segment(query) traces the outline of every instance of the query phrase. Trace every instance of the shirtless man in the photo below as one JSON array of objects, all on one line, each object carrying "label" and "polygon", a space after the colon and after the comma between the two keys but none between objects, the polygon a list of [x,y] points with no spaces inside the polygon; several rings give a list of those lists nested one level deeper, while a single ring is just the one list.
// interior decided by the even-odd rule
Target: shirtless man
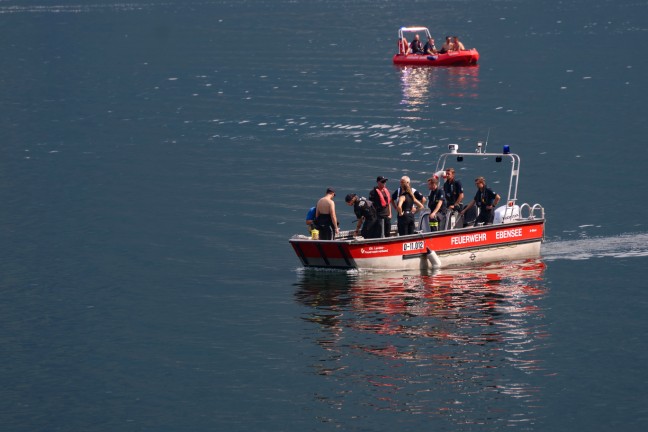
[{"label": "shirtless man", "polygon": [[465,49],[464,45],[460,42],[457,36],[454,36],[453,39],[453,46],[452,50],[457,51],[461,51],[465,50]]},{"label": "shirtless man", "polygon": [[339,230],[333,198],[335,197],[335,190],[329,187],[327,188],[325,196],[318,201],[316,207],[316,214],[315,219],[320,231],[319,238],[322,240],[332,240],[335,235],[339,234]]},{"label": "shirtless man", "polygon": [[443,54],[453,50],[454,45],[453,44],[450,36],[446,36],[445,41],[440,50],[439,51],[440,54]]}]

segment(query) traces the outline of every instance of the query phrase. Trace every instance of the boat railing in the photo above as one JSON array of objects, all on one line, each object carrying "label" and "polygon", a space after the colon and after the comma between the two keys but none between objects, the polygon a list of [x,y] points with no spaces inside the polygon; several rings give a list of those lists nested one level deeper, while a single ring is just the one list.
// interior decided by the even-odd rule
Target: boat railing
[{"label": "boat railing", "polygon": [[[520,221],[527,220],[544,219],[544,208],[538,203],[532,205],[527,203],[524,203],[519,206],[519,213],[516,214],[515,210],[517,210],[518,206],[510,206],[505,209],[503,220],[515,221],[516,220]],[[335,236],[335,240],[353,240],[357,241],[366,240],[361,236],[356,236],[354,230],[342,230]],[[423,226],[428,224],[425,216],[430,214],[430,209],[424,209],[421,214],[417,224],[418,228],[416,231],[417,234],[423,234],[430,231]],[[310,240],[312,237],[300,234],[294,234],[291,239],[296,240]],[[446,228],[440,231],[453,231],[468,227],[457,227],[450,223]],[[391,227],[391,236],[398,236],[397,225],[393,224]],[[457,213],[448,212],[446,215],[446,222],[450,221]]]},{"label": "boat railing", "polygon": [[524,220],[544,219],[544,208],[538,203],[532,205],[525,203],[520,206],[520,219]]}]

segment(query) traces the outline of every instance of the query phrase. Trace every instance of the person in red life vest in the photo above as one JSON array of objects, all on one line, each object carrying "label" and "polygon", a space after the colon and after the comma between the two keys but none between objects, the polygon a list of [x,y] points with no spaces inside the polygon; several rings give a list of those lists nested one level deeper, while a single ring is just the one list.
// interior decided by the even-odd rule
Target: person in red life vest
[{"label": "person in red life vest", "polygon": [[399,54],[405,55],[409,54],[410,50],[409,48],[409,44],[406,38],[404,37],[400,40],[399,41]]},{"label": "person in red life vest", "polygon": [[491,189],[486,186],[486,181],[484,177],[479,177],[475,179],[475,184],[477,188],[477,192],[474,198],[459,214],[463,215],[471,208],[475,205],[479,208],[479,214],[474,225],[476,226],[480,224],[488,225],[493,223],[494,219],[494,211],[500,200],[500,195],[496,193]]},{"label": "person in red life vest", "polygon": [[333,200],[335,196],[335,190],[329,187],[327,188],[325,196],[319,200],[316,206],[316,214],[315,221],[320,231],[319,236],[320,240],[332,240],[339,232],[335,208],[335,204]]},{"label": "person in red life vest", "polygon": [[382,176],[378,176],[376,180],[377,184],[369,193],[369,199],[373,204],[376,210],[378,222],[382,227],[383,234],[382,237],[389,237],[391,229],[391,219],[392,215],[391,208],[391,196],[386,186],[388,179]]}]

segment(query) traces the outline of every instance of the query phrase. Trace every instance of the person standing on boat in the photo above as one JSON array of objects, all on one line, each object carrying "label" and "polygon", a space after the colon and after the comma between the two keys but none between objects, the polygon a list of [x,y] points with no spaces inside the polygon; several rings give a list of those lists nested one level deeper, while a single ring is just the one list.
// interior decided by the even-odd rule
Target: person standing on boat
[{"label": "person standing on boat", "polygon": [[335,189],[328,187],[325,196],[318,201],[316,207],[316,213],[315,222],[320,230],[319,237],[322,240],[331,240],[339,233],[339,229],[336,215],[335,206],[333,199],[335,196]]},{"label": "person standing on boat", "polygon": [[423,54],[426,52],[423,50],[423,46],[420,40],[420,38],[419,34],[416,34],[410,45],[410,53],[415,54]]},{"label": "person standing on boat", "polygon": [[399,235],[407,235],[415,233],[415,219],[414,215],[418,209],[423,208],[423,204],[416,198],[412,189],[408,181],[405,185],[401,187],[401,193],[398,199],[397,206],[398,216],[397,220],[398,232]]},{"label": "person standing on boat", "polygon": [[[404,191],[406,187],[411,187],[411,179],[407,176],[402,176],[400,180],[400,185],[398,189],[392,194],[392,204],[394,209],[397,210],[398,201],[400,197]],[[413,187],[412,190],[414,197],[422,203],[425,204],[426,198],[418,191]]]},{"label": "person standing on boat", "polygon": [[427,180],[428,187],[430,191],[428,199],[428,206],[431,212],[429,216],[429,223],[430,231],[433,232],[439,231],[444,228],[446,205],[445,195],[443,191],[438,188],[438,179],[433,176]]},{"label": "person standing on boat", "polygon": [[450,36],[446,36],[445,41],[440,50],[439,49],[439,54],[444,54],[448,52],[448,51],[452,51],[454,47]]},{"label": "person standing on boat", "polygon": [[461,203],[464,197],[464,193],[461,181],[457,180],[455,177],[455,172],[454,168],[448,168],[446,171],[446,179],[443,186],[446,202],[446,204],[449,210],[458,212],[462,210],[462,205]]},{"label": "person standing on boat", "polygon": [[391,219],[392,215],[391,210],[391,196],[385,185],[388,179],[382,176],[378,176],[376,180],[377,184],[369,193],[369,199],[375,207],[378,221],[378,224],[381,228],[382,233],[381,237],[389,237],[391,229]]},{"label": "person standing on boat", "polygon": [[434,55],[438,54],[438,52],[435,46],[433,38],[429,37],[424,47],[424,53],[430,55]]},{"label": "person standing on boat", "polygon": [[479,208],[479,215],[478,215],[474,225],[476,226],[480,224],[488,225],[493,223],[494,219],[495,208],[501,199],[500,196],[491,189],[486,186],[486,181],[484,177],[479,177],[475,179],[475,184],[478,190],[474,198],[459,214],[463,215],[475,205]]},{"label": "person standing on boat", "polygon": [[382,226],[378,224],[378,221],[375,209],[371,201],[364,197],[359,197],[355,194],[349,194],[345,197],[345,201],[349,206],[353,206],[355,214],[358,220],[354,235],[355,236],[360,235],[365,238],[380,238]]}]

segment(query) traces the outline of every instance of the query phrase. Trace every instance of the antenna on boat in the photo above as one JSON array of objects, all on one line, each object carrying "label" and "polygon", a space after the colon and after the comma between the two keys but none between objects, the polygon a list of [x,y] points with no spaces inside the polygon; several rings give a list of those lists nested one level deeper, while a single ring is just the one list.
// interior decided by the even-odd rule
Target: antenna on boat
[{"label": "antenna on boat", "polygon": [[490,132],[490,127],[487,134],[487,137],[485,143],[483,143],[480,141],[477,142],[477,147],[475,151],[477,153],[486,153],[486,149]]},{"label": "antenna on boat", "polygon": [[487,146],[490,133],[491,128],[489,128],[487,133],[487,137],[484,145],[483,153],[486,153],[486,150]]}]

